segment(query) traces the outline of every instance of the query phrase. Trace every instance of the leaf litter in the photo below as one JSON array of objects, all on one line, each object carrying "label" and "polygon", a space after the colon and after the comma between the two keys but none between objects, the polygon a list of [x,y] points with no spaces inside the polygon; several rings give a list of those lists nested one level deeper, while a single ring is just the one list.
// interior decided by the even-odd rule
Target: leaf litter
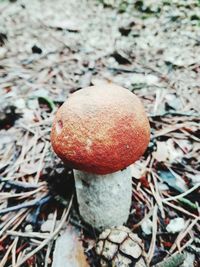
[{"label": "leaf litter", "polygon": [[[74,188],[72,170],[60,162],[52,152],[49,138],[52,120],[56,110],[71,93],[83,87],[97,84],[116,83],[125,87],[139,96],[144,104],[149,116],[152,131],[150,144],[144,156],[132,166],[133,186],[133,199],[130,217],[127,224],[143,240],[150,267],[164,260],[181,262],[186,267],[188,262],[197,267],[200,261],[199,247],[200,221],[199,197],[200,189],[200,172],[198,160],[200,149],[200,112],[199,108],[200,74],[199,58],[200,54],[200,25],[199,2],[194,0],[186,1],[110,1],[84,0],[77,3],[72,0],[42,1],[37,0],[28,2],[21,0],[11,3],[5,0],[0,2],[0,130],[0,266],[52,266],[53,254],[56,239],[65,225],[71,224],[81,232],[82,243],[76,246],[83,246],[89,266],[99,266],[98,259],[93,248],[98,234],[81,221],[78,214],[76,201],[73,200]],[[52,214],[50,230],[43,233],[44,225]],[[179,255],[184,252],[185,260]],[[181,227],[176,223],[181,219]]]}]

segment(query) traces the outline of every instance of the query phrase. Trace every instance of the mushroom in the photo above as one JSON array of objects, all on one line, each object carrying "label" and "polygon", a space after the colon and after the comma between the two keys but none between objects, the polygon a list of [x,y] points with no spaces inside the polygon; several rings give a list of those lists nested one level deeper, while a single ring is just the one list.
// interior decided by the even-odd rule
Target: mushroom
[{"label": "mushroom", "polygon": [[93,86],[82,89],[72,94],[57,111],[52,127],[51,140],[52,146],[55,152],[63,161],[74,169],[74,174],[77,199],[79,206],[79,212],[84,221],[89,224],[98,229],[103,229],[114,226],[121,225],[127,221],[129,214],[131,204],[132,190],[132,179],[129,165],[136,161],[144,152],[148,146],[150,135],[150,129],[148,120],[143,106],[138,97],[128,90],[116,85],[103,85],[101,86]]}]

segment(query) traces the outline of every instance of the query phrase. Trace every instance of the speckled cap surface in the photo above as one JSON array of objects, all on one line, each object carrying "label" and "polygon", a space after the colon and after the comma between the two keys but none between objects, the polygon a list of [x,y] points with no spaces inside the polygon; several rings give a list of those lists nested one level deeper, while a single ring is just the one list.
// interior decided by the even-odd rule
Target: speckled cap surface
[{"label": "speckled cap surface", "polygon": [[150,129],[148,120],[143,106],[138,97],[126,89],[115,85],[104,85],[100,86],[93,86],[82,89],[72,94],[58,110],[53,123],[51,134],[51,138],[52,146],[56,154],[66,163],[75,169],[86,171],[91,173],[102,174],[106,174],[118,171],[128,166],[137,160],[144,152],[148,145],[150,137]]}]

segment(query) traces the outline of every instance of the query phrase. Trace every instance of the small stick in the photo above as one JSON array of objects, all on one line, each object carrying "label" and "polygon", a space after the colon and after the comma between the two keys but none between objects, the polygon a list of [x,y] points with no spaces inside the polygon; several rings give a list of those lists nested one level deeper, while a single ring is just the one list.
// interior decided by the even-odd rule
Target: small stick
[{"label": "small stick", "polygon": [[183,250],[187,247],[193,242],[194,238],[190,238],[190,240],[188,240],[180,249],[179,247],[179,251],[177,251],[172,255],[175,255],[179,253],[183,252]]},{"label": "small stick", "polygon": [[183,116],[190,117],[199,118],[200,116],[200,114],[196,113],[198,114],[191,113],[177,112],[173,112],[167,111],[169,112],[165,112],[156,114],[149,114],[149,117],[153,118],[160,117],[169,116],[167,115],[172,116]]},{"label": "small stick", "polygon": [[196,219],[192,221],[190,225],[188,223],[186,226],[184,230],[184,232],[179,233],[179,234],[176,240],[172,246],[169,252],[172,253],[175,249],[176,247],[180,247],[180,244],[183,239],[194,226],[200,218],[196,218]]},{"label": "small stick", "polygon": [[36,206],[40,206],[44,204],[51,199],[51,196],[48,195],[44,197],[39,199],[36,199],[32,201],[28,201],[22,204],[21,204],[7,208],[4,209],[0,211],[0,215],[17,210],[31,207]]},{"label": "small stick", "polygon": [[32,195],[36,194],[37,192],[41,191],[42,187],[42,186],[32,191],[25,192],[13,194],[9,193],[0,193],[0,197],[1,201],[2,199],[15,198],[23,199],[31,196]]},{"label": "small stick", "polygon": [[180,198],[184,197],[194,191],[200,187],[200,183],[198,183],[191,188],[185,192],[180,194],[176,196],[174,196],[167,198],[166,198],[161,201],[166,202],[176,200]]},{"label": "small stick", "polygon": [[[22,222],[26,217],[28,213],[28,211],[26,211],[23,215],[22,217],[21,215],[21,218],[18,217],[12,229],[13,230],[15,230]],[[1,242],[7,237],[7,233],[0,239],[0,243]],[[7,222],[6,227],[8,224]]]},{"label": "small stick", "polygon": [[169,133],[177,130],[181,130],[182,128],[189,127],[194,126],[192,125],[197,126],[193,124],[195,123],[189,122],[188,123],[184,122],[186,123],[182,123],[175,125],[171,125],[167,127],[157,131],[154,135],[153,138],[156,138],[160,136],[165,135]]},{"label": "small stick", "polygon": [[13,224],[17,218],[21,216],[25,211],[23,210],[21,211],[15,215],[11,220],[9,217],[9,221],[5,223],[4,227],[2,228],[0,232],[0,237],[2,235],[5,230],[9,228],[9,226]]},{"label": "small stick", "polygon": [[11,245],[10,245],[5,254],[3,258],[0,263],[0,267],[4,267],[7,261],[8,256],[10,252],[15,244],[15,239]]},{"label": "small stick", "polygon": [[163,203],[183,213],[194,218],[198,218],[200,221],[200,217],[199,217],[194,214],[193,214],[186,210],[182,208],[171,203],[167,201]]},{"label": "small stick", "polygon": [[48,234],[44,233],[32,232],[28,233],[24,232],[19,232],[11,230],[7,230],[9,231],[5,232],[9,235],[20,237],[25,237],[36,238],[45,239],[50,235],[47,233]]},{"label": "small stick", "polygon": [[48,146],[48,142],[46,142],[41,156],[38,166],[38,168],[35,178],[35,184],[37,184],[40,176],[41,171],[43,166],[42,166],[44,159]]},{"label": "small stick", "polygon": [[1,175],[0,177],[0,182],[2,182],[10,185],[11,186],[15,187],[19,189],[29,190],[36,189],[40,186],[36,184],[32,184],[18,181],[8,180],[4,179]]},{"label": "small stick", "polygon": [[159,206],[155,205],[153,213],[153,223],[152,221],[153,226],[152,233],[152,237],[150,247],[148,252],[147,261],[149,265],[151,261],[154,253],[156,241],[157,229],[157,215],[158,207]]},{"label": "small stick", "polygon": [[[49,242],[45,258],[45,266],[43,267],[48,267],[48,261],[52,247],[53,243],[53,241]],[[52,228],[50,234],[53,234],[53,231],[56,229],[54,229],[56,225],[57,211],[55,211],[53,221]]]},{"label": "small stick", "polygon": [[[154,196],[161,212],[162,219],[163,218],[165,218],[165,214],[163,206],[162,199],[160,195],[157,183],[157,181],[153,173],[152,171],[152,175],[154,183],[154,188],[151,182],[149,185]],[[154,189],[155,186],[155,191]]]},{"label": "small stick", "polygon": [[17,243],[19,239],[17,236],[14,241],[15,241],[14,245],[12,249],[12,265],[15,265],[16,263],[16,251]]}]

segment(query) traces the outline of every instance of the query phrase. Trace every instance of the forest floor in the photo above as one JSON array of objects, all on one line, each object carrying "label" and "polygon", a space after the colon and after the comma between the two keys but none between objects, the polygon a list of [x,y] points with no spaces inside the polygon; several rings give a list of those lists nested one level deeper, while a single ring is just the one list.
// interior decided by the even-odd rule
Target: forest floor
[{"label": "forest floor", "polygon": [[0,1],[0,266],[51,266],[56,237],[65,224],[72,225],[79,233],[84,249],[89,266],[100,266],[94,248],[98,233],[82,223],[78,215],[76,203],[73,199],[74,189],[72,170],[62,164],[52,151],[50,143],[50,134],[52,122],[56,110],[70,94],[79,89],[91,85],[103,85],[107,83],[115,83],[125,87],[140,97],[148,114],[151,126],[151,141],[145,155],[132,166],[133,186],[133,201],[127,226],[143,240],[148,262],[152,267],[166,257],[184,252],[184,262],[181,267],[200,266],[200,168],[198,160],[200,149],[200,16],[200,2],[192,0],[184,1],[108,1],[100,2],[93,0],[59,0],[55,1],[41,0],[28,1],[20,0],[14,2]]}]

